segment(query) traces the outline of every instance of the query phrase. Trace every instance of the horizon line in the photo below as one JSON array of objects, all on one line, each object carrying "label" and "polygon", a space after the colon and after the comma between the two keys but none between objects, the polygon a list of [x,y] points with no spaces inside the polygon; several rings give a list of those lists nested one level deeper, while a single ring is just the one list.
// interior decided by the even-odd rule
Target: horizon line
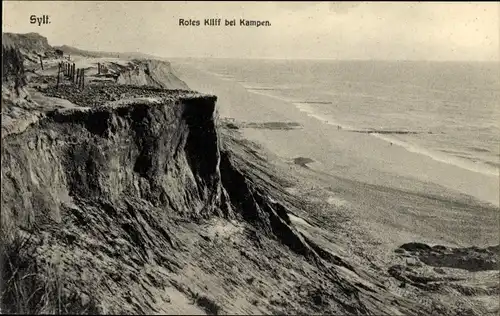
[{"label": "horizon line", "polygon": [[[475,63],[500,63],[500,59],[467,59],[463,60],[455,59],[450,60],[440,59],[391,59],[369,58],[339,58],[317,57],[301,57],[297,58],[285,57],[225,57],[203,56],[190,56],[186,57],[174,56],[166,56],[153,53],[143,52],[138,50],[134,51],[126,51],[120,52],[114,51],[98,50],[81,48],[66,44],[52,44],[48,44],[53,47],[58,46],[66,46],[80,50],[95,53],[122,54],[139,54],[148,55],[152,57],[170,59],[223,59],[262,60],[270,60],[291,61],[295,60],[310,61],[338,61],[383,62],[451,62],[464,63],[468,62]],[[6,33],[19,34],[37,34],[44,37],[48,40],[48,36],[44,35],[39,32],[18,33],[10,31],[2,31],[2,34]],[[3,44],[3,36],[2,38],[2,46]]]},{"label": "horizon line", "polygon": [[[285,61],[290,60],[314,60],[337,61],[371,61],[392,62],[396,61],[407,62],[487,62],[496,63],[500,62],[500,59],[496,60],[458,60],[430,59],[381,59],[375,58],[371,59],[361,58],[324,58],[326,57],[309,58],[299,57],[301,58],[267,57],[221,57],[205,56],[189,57],[161,56],[157,56],[162,58],[183,59],[235,59],[268,60],[281,60]],[[147,53],[143,53],[149,55],[154,55]]]}]

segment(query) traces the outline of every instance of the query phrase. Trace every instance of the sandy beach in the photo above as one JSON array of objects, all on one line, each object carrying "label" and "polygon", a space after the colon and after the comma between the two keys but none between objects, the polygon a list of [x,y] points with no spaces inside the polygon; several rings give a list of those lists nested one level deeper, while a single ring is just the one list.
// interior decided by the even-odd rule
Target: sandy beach
[{"label": "sandy beach", "polygon": [[[306,165],[310,168],[309,176],[321,181],[324,186],[339,184],[339,181],[352,183],[351,189],[356,192],[366,192],[364,185],[379,188],[380,192],[376,194],[358,194],[354,201],[358,206],[353,208],[365,221],[387,241],[391,240],[395,243],[414,240],[465,245],[479,245],[492,244],[498,242],[498,177],[475,172],[435,160],[427,156],[409,151],[401,146],[391,144],[372,135],[349,132],[321,122],[296,108],[293,104],[273,97],[247,91],[241,84],[194,68],[187,64],[173,63],[174,69],[192,89],[217,95],[220,116],[246,122],[297,122],[301,128],[283,130],[256,128],[243,128],[245,137],[262,145],[287,162],[301,156],[314,161]],[[413,205],[411,195],[420,195],[447,202],[441,205]],[[454,204],[465,204],[467,212],[455,210]],[[388,227],[400,228],[391,234],[384,233]]]}]

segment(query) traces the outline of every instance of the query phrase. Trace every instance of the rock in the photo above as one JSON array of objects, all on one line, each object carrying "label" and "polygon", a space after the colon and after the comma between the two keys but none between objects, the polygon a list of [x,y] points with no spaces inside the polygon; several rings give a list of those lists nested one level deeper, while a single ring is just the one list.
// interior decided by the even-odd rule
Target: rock
[{"label": "rock", "polygon": [[417,267],[421,267],[422,265],[422,263],[416,258],[411,257],[406,259],[406,263],[408,266]]},{"label": "rock", "polygon": [[405,250],[425,264],[436,267],[447,267],[467,270],[472,272],[479,271],[498,270],[498,257],[494,252],[490,251],[491,247],[487,248],[472,247],[460,248],[455,248],[438,245],[431,247],[427,245],[419,243],[409,243],[399,247]]},{"label": "rock", "polygon": [[239,127],[233,123],[227,123],[226,126],[227,128],[232,129],[239,129]]}]

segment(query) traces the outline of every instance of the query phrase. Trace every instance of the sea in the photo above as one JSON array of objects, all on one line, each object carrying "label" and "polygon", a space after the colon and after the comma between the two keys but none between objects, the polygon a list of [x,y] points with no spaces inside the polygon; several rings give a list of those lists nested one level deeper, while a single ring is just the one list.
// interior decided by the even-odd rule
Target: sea
[{"label": "sea", "polygon": [[236,81],[253,93],[262,94],[287,101],[299,110],[323,124],[329,124],[341,129],[365,133],[444,163],[452,164],[461,168],[488,175],[498,175],[500,164],[500,63],[494,62],[374,61],[299,60],[231,59],[194,59],[189,62],[198,68],[225,80]]}]

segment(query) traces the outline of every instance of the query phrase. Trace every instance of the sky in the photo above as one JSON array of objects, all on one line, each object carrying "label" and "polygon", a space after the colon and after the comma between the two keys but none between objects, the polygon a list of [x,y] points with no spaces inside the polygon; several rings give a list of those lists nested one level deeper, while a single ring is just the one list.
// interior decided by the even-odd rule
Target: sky
[{"label": "sky", "polygon": [[[207,57],[230,58],[339,59],[388,60],[500,61],[499,40],[500,3],[495,2],[293,2],[201,2],[47,1],[3,1],[3,31],[19,33],[36,32],[47,37],[51,45],[69,45],[84,49],[118,52],[141,52],[164,57]],[[209,18],[236,19],[237,26],[203,26],[203,20]],[[239,19],[269,21],[272,25],[265,27],[239,27]],[[46,25],[30,24],[30,15],[40,16],[48,14],[51,23]],[[179,19],[201,21],[201,26],[179,26]]]}]

